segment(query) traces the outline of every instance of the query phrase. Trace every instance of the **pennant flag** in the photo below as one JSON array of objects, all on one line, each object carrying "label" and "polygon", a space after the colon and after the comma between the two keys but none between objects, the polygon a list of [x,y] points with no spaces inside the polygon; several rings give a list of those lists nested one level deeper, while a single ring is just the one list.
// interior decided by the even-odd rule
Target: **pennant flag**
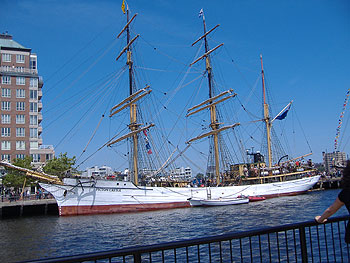
[{"label": "pennant flag", "polygon": [[203,8],[202,8],[199,13],[199,18],[203,16],[204,12],[203,13]]},{"label": "pennant flag", "polygon": [[338,121],[338,126],[336,130],[335,142],[334,147],[334,151],[336,151],[338,146],[338,140],[340,136],[340,132],[344,115],[345,115],[345,113],[349,98],[350,89],[349,88],[346,94],[347,94],[344,101],[343,106],[343,108]]},{"label": "pennant flag", "polygon": [[276,119],[281,120],[285,119],[289,110],[290,110],[291,105],[291,103],[285,111],[275,118]]},{"label": "pennant flag", "polygon": [[125,10],[125,0],[123,0],[121,7],[122,10],[124,14],[126,13]]},{"label": "pennant flag", "polygon": [[152,154],[151,145],[150,147],[149,141],[147,135],[147,131],[145,130],[143,130],[143,132],[145,136],[145,140],[146,144],[145,146],[148,154]]}]

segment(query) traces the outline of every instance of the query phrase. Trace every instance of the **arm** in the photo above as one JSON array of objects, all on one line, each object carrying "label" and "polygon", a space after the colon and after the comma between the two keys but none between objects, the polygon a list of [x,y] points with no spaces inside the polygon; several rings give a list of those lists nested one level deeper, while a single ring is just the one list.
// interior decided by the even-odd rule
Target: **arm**
[{"label": "arm", "polygon": [[342,201],[340,201],[338,197],[337,197],[335,201],[331,206],[327,208],[321,216],[316,216],[315,219],[318,223],[325,223],[327,221],[327,217],[328,218],[338,211],[344,204]]}]

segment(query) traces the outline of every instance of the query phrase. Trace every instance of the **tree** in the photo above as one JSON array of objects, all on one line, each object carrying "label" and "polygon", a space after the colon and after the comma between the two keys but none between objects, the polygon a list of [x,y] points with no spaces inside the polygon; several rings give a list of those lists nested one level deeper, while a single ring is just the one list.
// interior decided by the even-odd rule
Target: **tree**
[{"label": "tree", "polygon": [[54,159],[48,161],[44,167],[43,168],[44,172],[51,175],[55,175],[62,179],[65,175],[68,172],[72,170],[72,166],[74,165],[76,161],[76,157],[74,156],[71,158],[67,157],[67,153],[62,154],[61,152],[59,156],[60,157],[54,157]]},{"label": "tree", "polygon": [[[3,184],[7,187],[22,188],[26,177],[25,173],[17,170],[12,169],[8,169],[8,173],[3,177]],[[28,156],[27,156],[23,159],[15,159],[12,163],[13,165],[29,169],[33,169],[32,165],[31,167],[32,158]],[[27,178],[26,180],[26,184],[30,184],[34,183],[34,179]]]}]

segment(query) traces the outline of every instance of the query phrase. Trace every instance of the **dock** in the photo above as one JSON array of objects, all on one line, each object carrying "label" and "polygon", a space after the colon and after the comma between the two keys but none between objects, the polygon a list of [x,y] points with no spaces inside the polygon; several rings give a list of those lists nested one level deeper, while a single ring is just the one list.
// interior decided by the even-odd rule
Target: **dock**
[{"label": "dock", "polygon": [[25,216],[42,215],[58,215],[58,208],[57,203],[55,199],[38,199],[34,200],[22,200],[8,201],[0,202],[0,218],[5,218]]},{"label": "dock", "polygon": [[323,190],[332,189],[336,189],[340,188],[341,177],[328,177],[324,178],[321,178],[318,182],[313,188],[314,189]]}]

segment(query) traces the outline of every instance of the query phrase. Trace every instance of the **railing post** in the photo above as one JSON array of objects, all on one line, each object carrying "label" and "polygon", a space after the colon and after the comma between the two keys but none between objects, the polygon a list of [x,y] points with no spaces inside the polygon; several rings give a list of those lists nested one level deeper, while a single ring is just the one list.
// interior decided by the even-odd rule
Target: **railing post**
[{"label": "railing post", "polygon": [[303,263],[307,263],[308,261],[307,251],[306,236],[305,231],[305,227],[300,227],[299,229],[300,241],[301,251],[302,261]]},{"label": "railing post", "polygon": [[134,253],[134,263],[141,263],[141,254],[139,253]]}]

